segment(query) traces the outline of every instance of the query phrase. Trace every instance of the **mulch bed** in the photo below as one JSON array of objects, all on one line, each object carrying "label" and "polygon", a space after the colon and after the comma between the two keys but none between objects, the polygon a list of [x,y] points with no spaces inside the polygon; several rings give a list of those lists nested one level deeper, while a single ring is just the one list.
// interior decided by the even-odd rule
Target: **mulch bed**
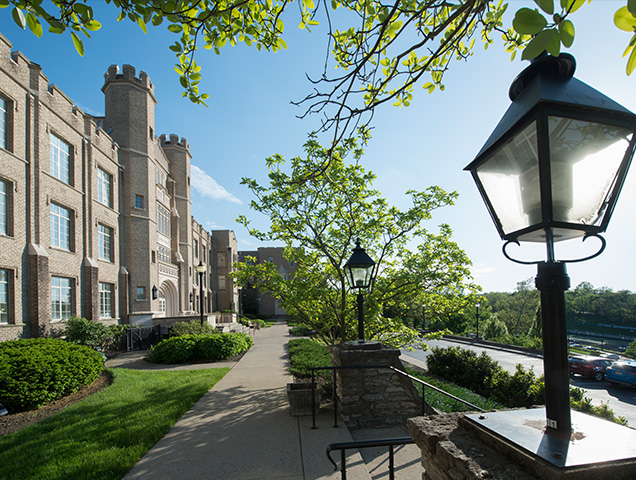
[{"label": "mulch bed", "polygon": [[80,401],[110,385],[112,381],[112,375],[104,370],[97,380],[90,385],[82,388],[76,392],[72,394],[49,403],[36,410],[21,412],[5,415],[0,417],[0,436],[17,431],[25,427],[39,422],[57,413],[63,409]]}]

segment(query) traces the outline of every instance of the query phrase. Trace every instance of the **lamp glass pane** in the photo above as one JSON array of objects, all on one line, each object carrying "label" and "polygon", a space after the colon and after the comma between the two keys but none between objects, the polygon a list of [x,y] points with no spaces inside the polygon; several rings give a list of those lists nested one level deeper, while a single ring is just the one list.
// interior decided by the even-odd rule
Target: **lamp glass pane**
[{"label": "lamp glass pane", "polygon": [[367,268],[361,267],[350,267],[350,277],[353,288],[366,288],[369,286],[372,269],[372,265]]},{"label": "lamp glass pane", "polygon": [[599,226],[602,222],[615,181],[633,133],[628,128],[554,116],[549,116],[551,186],[552,190],[553,220],[584,225]]},{"label": "lamp glass pane", "polygon": [[476,173],[501,224],[505,235],[541,222],[541,203],[536,123],[533,122],[496,151],[476,169]]}]

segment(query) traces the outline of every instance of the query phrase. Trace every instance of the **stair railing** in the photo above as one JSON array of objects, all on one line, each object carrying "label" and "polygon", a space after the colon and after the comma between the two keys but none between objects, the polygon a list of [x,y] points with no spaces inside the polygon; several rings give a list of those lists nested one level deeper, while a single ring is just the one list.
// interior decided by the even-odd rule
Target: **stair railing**
[{"label": "stair railing", "polygon": [[398,438],[382,439],[358,441],[334,443],[330,444],[327,448],[326,453],[329,460],[334,466],[334,471],[338,470],[337,462],[331,456],[331,452],[335,450],[340,450],[341,454],[341,479],[346,480],[346,449],[355,449],[377,447],[389,447],[389,480],[395,480],[395,475],[394,452],[394,447],[397,446],[416,443],[409,437],[400,437]]}]

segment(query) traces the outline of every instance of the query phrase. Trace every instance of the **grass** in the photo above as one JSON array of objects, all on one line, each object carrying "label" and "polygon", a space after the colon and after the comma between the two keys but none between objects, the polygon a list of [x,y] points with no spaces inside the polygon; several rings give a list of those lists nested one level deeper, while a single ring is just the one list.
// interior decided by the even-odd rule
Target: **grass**
[{"label": "grass", "polygon": [[219,369],[191,370],[160,372],[115,369],[109,370],[114,378],[112,385],[84,400],[41,422],[0,438],[0,479],[39,480],[91,479],[118,480],[152,447],[189,408],[228,372],[229,368]]},{"label": "grass", "polygon": [[[406,367],[407,373],[451,394],[485,410],[496,409],[505,408],[496,402],[485,398],[467,389],[450,382],[444,381],[418,370]],[[447,396],[433,390],[427,388],[425,392],[425,401],[433,407],[446,413],[454,412],[469,411],[470,407]],[[414,382],[414,383],[421,395],[421,384]]]}]

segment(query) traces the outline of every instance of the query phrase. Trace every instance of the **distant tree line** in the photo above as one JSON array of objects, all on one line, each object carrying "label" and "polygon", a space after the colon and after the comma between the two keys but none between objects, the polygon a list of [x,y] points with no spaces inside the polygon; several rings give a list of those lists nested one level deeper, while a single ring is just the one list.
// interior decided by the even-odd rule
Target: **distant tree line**
[{"label": "distant tree line", "polygon": [[[457,334],[477,333],[478,328],[480,337],[488,339],[521,339],[523,345],[526,339],[541,338],[540,292],[534,287],[534,278],[529,278],[518,283],[515,292],[492,292],[473,297],[474,303],[460,311],[442,316],[426,316],[425,309],[420,317],[420,321],[412,319],[416,326],[420,323],[429,330],[441,330],[446,329]],[[579,331],[598,335],[631,337],[636,338],[636,293],[626,290],[614,291],[608,287],[595,288],[590,282],[584,282],[566,292],[566,317],[569,331]]]}]

